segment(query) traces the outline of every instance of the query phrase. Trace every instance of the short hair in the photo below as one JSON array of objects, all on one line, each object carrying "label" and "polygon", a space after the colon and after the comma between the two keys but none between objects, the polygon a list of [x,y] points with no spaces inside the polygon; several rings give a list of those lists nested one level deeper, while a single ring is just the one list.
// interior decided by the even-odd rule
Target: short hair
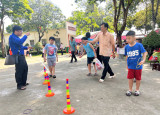
[{"label": "short hair", "polygon": [[55,38],[54,37],[50,37],[49,40],[54,40],[55,42]]},{"label": "short hair", "polygon": [[72,37],[70,38],[74,39],[74,37]]},{"label": "short hair", "polygon": [[102,23],[101,26],[104,25],[104,27],[108,29],[109,27],[108,23]]},{"label": "short hair", "polygon": [[135,36],[135,31],[130,31],[125,35],[128,36]]},{"label": "short hair", "polygon": [[90,38],[91,37],[90,32],[87,32],[86,35],[87,38]]},{"label": "short hair", "polygon": [[86,37],[84,37],[80,40],[88,40],[88,38]]},{"label": "short hair", "polygon": [[15,26],[14,25],[12,29],[13,33],[16,31],[23,30],[20,26],[16,25]]}]

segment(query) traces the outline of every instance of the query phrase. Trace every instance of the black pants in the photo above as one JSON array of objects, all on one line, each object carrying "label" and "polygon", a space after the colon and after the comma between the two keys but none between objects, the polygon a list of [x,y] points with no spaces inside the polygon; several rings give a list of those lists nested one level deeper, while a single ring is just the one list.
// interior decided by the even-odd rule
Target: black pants
[{"label": "black pants", "polygon": [[63,49],[61,49],[61,55],[63,55]]},{"label": "black pants", "polygon": [[26,85],[28,70],[28,66],[26,61],[25,56],[19,56],[18,59],[19,63],[18,61],[18,64],[15,65],[15,77],[17,84],[17,88],[21,88],[22,86]]},{"label": "black pants", "polygon": [[107,71],[110,75],[111,76],[115,75],[114,74],[112,71],[111,66],[110,68],[109,61],[110,57],[107,57],[101,56],[102,58],[102,60],[104,64],[104,68],[101,79],[105,79],[105,78],[107,74]]},{"label": "black pants", "polygon": [[71,62],[73,62],[73,58],[74,58],[76,62],[77,60],[77,59],[75,55],[75,51],[72,51],[71,54],[72,54],[71,58]]},{"label": "black pants", "polygon": [[99,60],[102,64],[102,59],[100,54],[99,56],[99,46],[96,51],[98,61]]}]

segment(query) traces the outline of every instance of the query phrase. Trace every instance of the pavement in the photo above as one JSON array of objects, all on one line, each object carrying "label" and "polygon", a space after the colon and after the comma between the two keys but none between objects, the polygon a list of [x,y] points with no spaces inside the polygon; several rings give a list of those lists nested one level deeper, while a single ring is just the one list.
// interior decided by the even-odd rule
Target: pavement
[{"label": "pavement", "polygon": [[[14,75],[15,71],[14,66],[10,67],[5,67],[4,69],[0,69],[0,115],[25,115],[23,114],[32,115],[63,115],[63,110],[66,106],[66,78],[69,78],[70,93],[71,99],[71,106],[77,109],[73,115],[160,115],[160,71],[152,71],[148,63],[144,65],[141,85],[140,89],[142,94],[138,97],[132,96],[128,98],[125,94],[128,89],[128,81],[126,77],[127,75],[126,62],[122,60],[114,59],[110,59],[110,64],[116,76],[114,79],[110,79],[106,77],[105,81],[102,83],[97,82],[100,78],[102,70],[98,71],[99,76],[96,77],[92,76],[89,77],[85,75],[89,72],[86,65],[86,57],[79,59],[77,63],[69,64],[70,57],[66,56],[61,56],[56,66],[56,71],[57,79],[50,79],[51,83],[52,90],[56,95],[52,97],[44,97],[48,89],[46,85],[42,85],[44,80],[43,71],[43,64],[40,62],[41,58],[39,58],[39,61],[35,63],[29,63],[28,81],[30,84],[25,91],[21,91],[16,89],[16,84]],[[135,90],[135,83],[134,88]]]}]

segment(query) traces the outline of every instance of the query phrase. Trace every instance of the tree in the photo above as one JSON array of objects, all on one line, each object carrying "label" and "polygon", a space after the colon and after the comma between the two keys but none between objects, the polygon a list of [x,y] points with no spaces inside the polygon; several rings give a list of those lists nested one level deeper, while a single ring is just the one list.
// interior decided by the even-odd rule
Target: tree
[{"label": "tree", "polygon": [[[127,23],[127,18],[129,13],[133,13],[135,11],[136,7],[139,3],[142,0],[112,0],[114,12],[114,30],[117,35],[118,44],[119,44],[121,48],[122,44],[121,36],[126,27]],[[100,2],[107,1],[105,0],[88,0],[89,3],[92,4],[98,1]]]},{"label": "tree", "polygon": [[0,0],[0,28],[1,44],[2,56],[5,57],[4,48],[4,20],[8,17],[12,19],[13,20],[17,20],[17,18],[24,17],[22,18],[27,18],[29,19],[31,15],[32,11],[33,12],[29,5],[27,0]]},{"label": "tree", "polygon": [[[153,23],[152,26],[152,30],[156,29],[155,28],[156,23],[157,19],[158,11],[160,4],[160,0],[151,0],[152,8],[152,19]],[[153,7],[155,7],[155,3],[156,4],[156,8]],[[157,1],[158,2],[156,2],[156,1]]]},{"label": "tree", "polygon": [[34,47],[34,48],[37,52],[39,54],[42,48],[42,43],[41,42],[37,42]]},{"label": "tree", "polygon": [[[130,15],[127,19],[127,26],[133,27],[132,26],[133,24],[136,28],[136,29],[140,30],[144,29],[145,31],[146,32],[142,34],[146,34],[144,35],[148,34],[148,31],[153,29],[152,26],[153,26],[151,22],[152,22],[152,6],[150,2],[146,0],[147,1],[142,2],[141,7],[142,5],[144,6],[145,4],[145,9],[139,11],[135,14],[131,16]],[[160,13],[158,13],[156,22],[160,28]],[[157,6],[156,4],[155,6]],[[159,9],[160,11],[160,8]]]},{"label": "tree", "polygon": [[[32,16],[31,20],[26,20],[22,23],[24,23],[24,29],[33,30],[33,31],[37,31],[39,36],[39,43],[44,35],[44,33],[48,31],[48,29],[54,28],[58,26],[62,26],[59,23],[64,21],[65,17],[62,13],[60,9],[56,6],[51,3],[52,2],[46,1],[38,0],[34,0],[30,2],[30,5],[34,12],[32,15]],[[57,24],[56,26],[54,25]]]},{"label": "tree", "polygon": [[81,9],[73,12],[71,17],[68,18],[67,21],[71,22],[77,25],[77,34],[80,35],[78,34],[83,34],[87,32],[88,31],[92,32],[95,31],[99,30],[99,26],[103,21],[104,16],[105,18],[105,14],[104,9],[103,9],[97,6],[99,5],[95,3],[95,4],[90,5],[87,1],[87,0],[84,1],[77,1],[78,6],[81,6]]},{"label": "tree", "polygon": [[144,38],[142,42],[142,43],[147,51],[149,56],[148,60],[152,55],[154,50],[158,50],[156,49],[160,48],[160,35],[158,34],[154,31],[151,32],[151,33],[147,35],[148,36]]}]

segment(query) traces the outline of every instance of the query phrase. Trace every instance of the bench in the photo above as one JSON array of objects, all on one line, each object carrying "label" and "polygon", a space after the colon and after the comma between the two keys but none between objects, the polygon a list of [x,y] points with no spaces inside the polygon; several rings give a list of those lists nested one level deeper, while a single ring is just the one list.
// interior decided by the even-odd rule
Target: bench
[{"label": "bench", "polygon": [[160,71],[160,63],[156,63],[152,64],[152,70],[156,70]]},{"label": "bench", "polygon": [[159,63],[159,61],[153,60],[155,61],[150,61],[150,66],[151,66],[156,63]]}]

